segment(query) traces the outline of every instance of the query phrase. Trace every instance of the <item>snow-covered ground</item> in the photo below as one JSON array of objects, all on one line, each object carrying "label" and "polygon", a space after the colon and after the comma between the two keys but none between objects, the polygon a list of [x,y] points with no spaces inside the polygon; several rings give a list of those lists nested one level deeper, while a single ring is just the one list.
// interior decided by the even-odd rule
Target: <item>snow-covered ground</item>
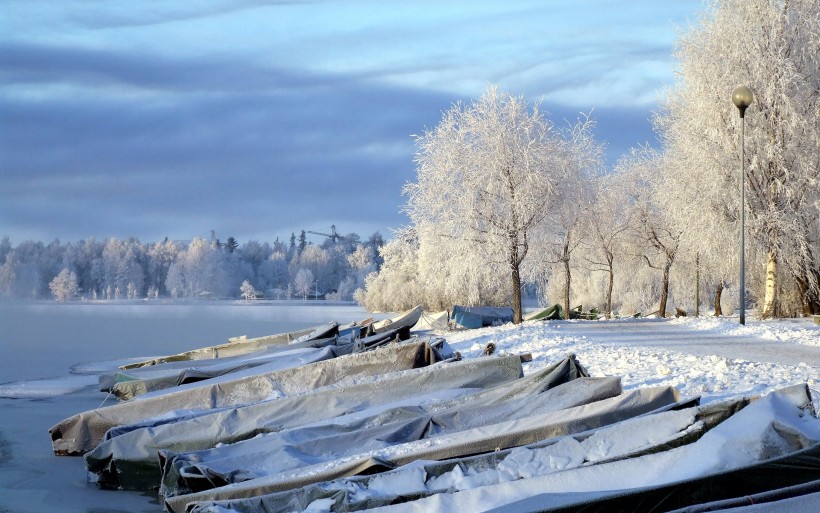
[{"label": "snow-covered ground", "polygon": [[533,360],[525,365],[525,373],[573,352],[593,376],[622,376],[625,388],[661,385],[669,385],[678,389],[683,396],[702,396],[704,402],[742,395],[758,395],[793,384],[808,383],[812,388],[820,377],[820,327],[808,319],[792,319],[765,321],[748,320],[745,326],[730,318],[683,317],[676,319],[626,319],[606,321],[569,321],[529,322],[519,326],[509,325],[470,331],[453,332],[446,335],[448,342],[466,358],[480,355],[488,343],[493,343],[499,351],[532,354]]},{"label": "snow-covered ground", "polygon": [[[343,305],[288,307],[284,318],[278,305],[240,307],[233,303],[200,309],[167,305],[64,305],[44,304],[6,308],[0,311],[0,401],[0,511],[29,512],[87,512],[91,511],[158,512],[162,509],[153,494],[102,491],[87,482],[83,459],[52,456],[48,428],[74,413],[97,407],[105,397],[94,388],[92,374],[113,364],[99,363],[134,356],[166,354],[222,342],[232,335],[260,336],[332,320],[343,322],[369,317],[360,307]],[[524,366],[528,373],[573,352],[593,376],[622,376],[626,389],[663,384],[676,387],[684,397],[702,396],[705,403],[736,396],[761,394],[793,384],[807,383],[813,388],[820,377],[820,327],[808,319],[758,321],[749,319],[747,326],[740,326],[735,318],[689,318],[673,319],[627,319],[608,321],[562,321],[534,322],[443,334],[453,348],[467,358],[477,357],[491,341],[500,352],[532,354],[533,360]]]}]

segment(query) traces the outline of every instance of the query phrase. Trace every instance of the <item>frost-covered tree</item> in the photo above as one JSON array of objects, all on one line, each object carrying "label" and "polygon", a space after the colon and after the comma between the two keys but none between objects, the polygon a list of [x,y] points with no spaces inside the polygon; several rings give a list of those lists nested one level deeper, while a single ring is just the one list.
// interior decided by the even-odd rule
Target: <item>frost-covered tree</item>
[{"label": "frost-covered tree", "polygon": [[567,143],[562,133],[542,115],[537,105],[532,107],[523,99],[490,87],[481,97],[468,105],[457,104],[445,113],[439,125],[416,138],[418,179],[403,188],[408,200],[405,209],[422,237],[432,235],[440,240],[450,239],[462,256],[474,247],[473,258],[464,258],[458,264],[476,269],[488,266],[505,268],[508,279],[506,297],[512,301],[515,323],[522,320],[521,291],[521,267],[529,252],[531,234],[547,217],[557,182],[562,179],[566,170]]},{"label": "frost-covered tree", "polygon": [[590,271],[595,272],[603,272],[606,276],[603,311],[607,319],[611,317],[613,309],[613,293],[615,281],[616,260],[624,257],[627,250],[627,235],[631,224],[630,211],[625,200],[628,196],[624,188],[624,183],[616,173],[599,176],[593,183],[594,193],[594,213],[588,216],[586,225],[589,233],[584,245],[584,258]]},{"label": "frost-covered tree", "polygon": [[251,271],[254,278],[250,280],[253,285],[258,288],[264,288],[265,284],[259,275],[259,270],[262,264],[269,258],[273,251],[269,244],[266,242],[261,243],[255,240],[251,240],[243,244],[239,249],[239,255],[242,261],[250,265]]},{"label": "frost-covered tree", "polygon": [[396,232],[394,239],[383,245],[379,252],[384,263],[378,272],[373,272],[367,275],[364,288],[356,291],[354,299],[370,311],[402,311],[424,302],[419,281],[418,248],[418,237],[414,228],[406,228]]},{"label": "frost-covered tree", "polygon": [[748,85],[755,93],[755,101],[746,113],[746,138],[747,228],[752,236],[751,244],[760,244],[765,262],[751,261],[751,273],[764,277],[761,309],[763,316],[776,315],[779,309],[777,291],[783,289],[782,277],[789,275],[800,293],[803,310],[807,313],[820,311],[820,262],[817,248],[820,240],[820,54],[820,0],[710,0],[701,18],[679,40],[675,55],[679,62],[678,78],[656,120],[670,164],[688,189],[681,188],[679,211],[696,221],[690,224],[702,227],[700,255],[707,258],[714,255],[737,266],[737,257],[732,255],[737,238],[727,239],[727,233],[738,234],[740,119],[729,98],[736,85]]},{"label": "frost-covered tree", "polygon": [[658,306],[658,314],[662,317],[666,316],[670,285],[670,271],[675,261],[680,244],[682,230],[670,217],[665,204],[659,201],[664,185],[665,162],[661,154],[649,147],[634,150],[621,159],[616,166],[618,175],[629,185],[630,195],[628,200],[632,211],[630,215],[633,225],[630,231],[635,252],[650,268],[660,271],[661,276]]},{"label": "frost-covered tree", "polygon": [[[332,264],[331,251],[326,250],[319,246],[315,245],[308,245],[305,248],[292,263],[295,269],[294,282],[300,270],[310,270],[312,279],[316,281],[318,289],[325,291],[332,289],[339,283],[340,279],[333,271]],[[298,286],[296,291],[301,292]]]},{"label": "frost-covered tree", "polygon": [[133,290],[135,295],[141,295],[144,287],[145,273],[143,266],[145,259],[145,252],[143,246],[134,238],[126,240],[110,239],[105,243],[102,254],[102,261],[105,285],[115,290],[119,290],[121,294],[129,290]]},{"label": "frost-covered tree", "polygon": [[174,276],[170,276],[172,272],[169,268],[169,279],[174,278],[171,283],[165,283],[169,290],[184,285],[184,289],[178,292],[184,296],[194,297],[209,291],[214,273],[216,248],[215,244],[202,238],[194,238],[187,249],[179,254],[175,267]]},{"label": "frost-covered tree", "polygon": [[168,273],[171,266],[176,260],[179,253],[180,249],[175,242],[166,238],[161,242],[155,243],[150,246],[147,252],[149,259],[148,273],[151,285],[154,289],[156,294],[163,294],[167,292],[165,285],[168,277]]},{"label": "frost-covered tree", "polygon": [[354,291],[364,286],[366,277],[371,273],[377,271],[378,267],[376,262],[377,258],[377,251],[372,244],[360,244],[353,253],[347,256],[347,260],[351,273],[344,279],[351,278],[353,288],[350,292],[351,298]]},{"label": "frost-covered tree", "polygon": [[357,289],[357,281],[351,276],[346,276],[339,284],[335,292],[326,294],[325,298],[328,300],[339,301],[348,301],[352,299],[354,294]]},{"label": "frost-covered tree", "polygon": [[602,169],[603,145],[594,140],[591,130],[595,123],[586,115],[574,125],[564,130],[566,143],[565,154],[559,160],[564,167],[561,174],[563,178],[557,183],[556,192],[548,222],[544,223],[540,230],[541,236],[536,239],[541,243],[536,245],[542,255],[541,260],[530,265],[536,275],[543,274],[542,281],[552,273],[548,267],[557,267],[563,278],[563,289],[562,293],[565,318],[569,318],[571,305],[572,277],[572,269],[577,266],[573,260],[573,255],[578,247],[586,240],[589,234],[589,217],[596,214],[593,210],[594,184]]},{"label": "frost-covered tree", "polygon": [[247,300],[253,300],[257,299],[258,292],[248,280],[244,280],[240,286],[240,290],[242,299]]},{"label": "frost-covered tree", "polygon": [[264,290],[279,289],[283,289],[287,288],[288,282],[288,266],[285,251],[275,251],[263,262],[259,266],[257,274]]},{"label": "frost-covered tree", "polygon": [[98,268],[101,263],[102,255],[104,244],[92,238],[73,243],[70,242],[65,245],[63,259],[63,268],[68,268],[76,273],[80,288],[85,294],[90,295],[103,289],[103,283],[102,274],[98,273]]},{"label": "frost-covered tree", "polygon": [[311,270],[302,268],[297,271],[293,285],[295,291],[303,296],[303,299],[307,299],[307,296],[310,292],[314,284],[314,277]]},{"label": "frost-covered tree", "polygon": [[187,288],[181,263],[175,262],[169,266],[164,285],[167,292],[171,297],[175,298],[184,295]]},{"label": "frost-covered tree", "polygon": [[49,288],[52,294],[58,302],[64,302],[78,295],[80,290],[76,274],[65,267],[49,284]]}]

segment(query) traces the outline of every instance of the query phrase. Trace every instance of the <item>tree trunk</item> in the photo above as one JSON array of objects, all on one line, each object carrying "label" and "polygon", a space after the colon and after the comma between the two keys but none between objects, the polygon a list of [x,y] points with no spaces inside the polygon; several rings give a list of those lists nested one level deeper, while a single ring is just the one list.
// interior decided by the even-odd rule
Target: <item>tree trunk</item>
[{"label": "tree trunk", "polygon": [[570,317],[570,296],[571,278],[571,274],[568,257],[563,260],[565,272],[564,300],[564,312],[565,318],[567,321]]},{"label": "tree trunk", "polygon": [[[820,295],[818,295],[816,291],[813,291],[809,285],[809,278],[795,277],[800,296],[801,305],[803,315],[806,316],[816,315],[820,314]],[[820,276],[816,276],[815,280],[820,281]],[[820,275],[820,271],[814,273]]]},{"label": "tree trunk", "polygon": [[513,324],[520,324],[523,320],[521,293],[521,287],[520,270],[518,264],[513,264],[511,276],[513,297]]},{"label": "tree trunk", "polygon": [[771,250],[768,253],[766,272],[764,301],[761,318],[765,319],[775,317],[778,305],[777,304],[777,257],[775,251]]},{"label": "tree trunk", "polygon": [[714,316],[722,316],[721,299],[722,292],[724,288],[724,284],[723,281],[720,281],[717,286],[714,297],[714,307],[715,311]]},{"label": "tree trunk", "polygon": [[605,314],[606,319],[611,319],[612,303],[612,294],[614,278],[614,275],[611,262],[610,263],[608,272],[609,276],[606,299]]},{"label": "tree trunk", "polygon": [[521,259],[519,256],[519,251],[517,233],[511,230],[509,234],[508,245],[509,243],[509,263],[511,271],[511,280],[513,303],[513,324],[520,324],[523,320],[523,316],[521,294],[521,288],[520,267]]},{"label": "tree trunk", "polygon": [[670,265],[666,265],[663,270],[662,287],[660,299],[659,312],[660,317],[665,318],[666,316],[667,303],[669,286],[669,273]]}]

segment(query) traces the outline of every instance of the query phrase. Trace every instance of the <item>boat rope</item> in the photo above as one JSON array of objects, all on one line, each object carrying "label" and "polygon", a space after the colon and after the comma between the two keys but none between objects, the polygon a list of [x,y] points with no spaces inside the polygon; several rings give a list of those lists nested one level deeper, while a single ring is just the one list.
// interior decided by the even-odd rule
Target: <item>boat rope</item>
[{"label": "boat rope", "polygon": [[99,408],[101,408],[112,394],[113,392],[113,388],[111,389],[109,389],[108,393],[98,407]]}]

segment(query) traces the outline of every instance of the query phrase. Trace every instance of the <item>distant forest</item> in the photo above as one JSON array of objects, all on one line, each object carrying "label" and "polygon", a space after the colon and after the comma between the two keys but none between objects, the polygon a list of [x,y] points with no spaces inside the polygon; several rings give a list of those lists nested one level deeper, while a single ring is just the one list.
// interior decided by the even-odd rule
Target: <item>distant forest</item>
[{"label": "distant forest", "polygon": [[172,297],[176,298],[319,299],[351,300],[356,290],[364,285],[365,276],[380,269],[379,249],[385,242],[378,231],[364,241],[355,233],[328,236],[321,245],[309,243],[303,230],[300,235],[292,234],[289,241],[259,242],[253,239],[242,243],[231,236],[225,240],[198,238],[188,241],[164,240],[160,242],[144,243],[135,238],[98,240],[88,239],[65,243],[58,240],[48,243],[27,240],[14,247],[7,236],[0,243],[0,296],[12,299],[56,299],[62,301],[80,298],[90,300]]}]

